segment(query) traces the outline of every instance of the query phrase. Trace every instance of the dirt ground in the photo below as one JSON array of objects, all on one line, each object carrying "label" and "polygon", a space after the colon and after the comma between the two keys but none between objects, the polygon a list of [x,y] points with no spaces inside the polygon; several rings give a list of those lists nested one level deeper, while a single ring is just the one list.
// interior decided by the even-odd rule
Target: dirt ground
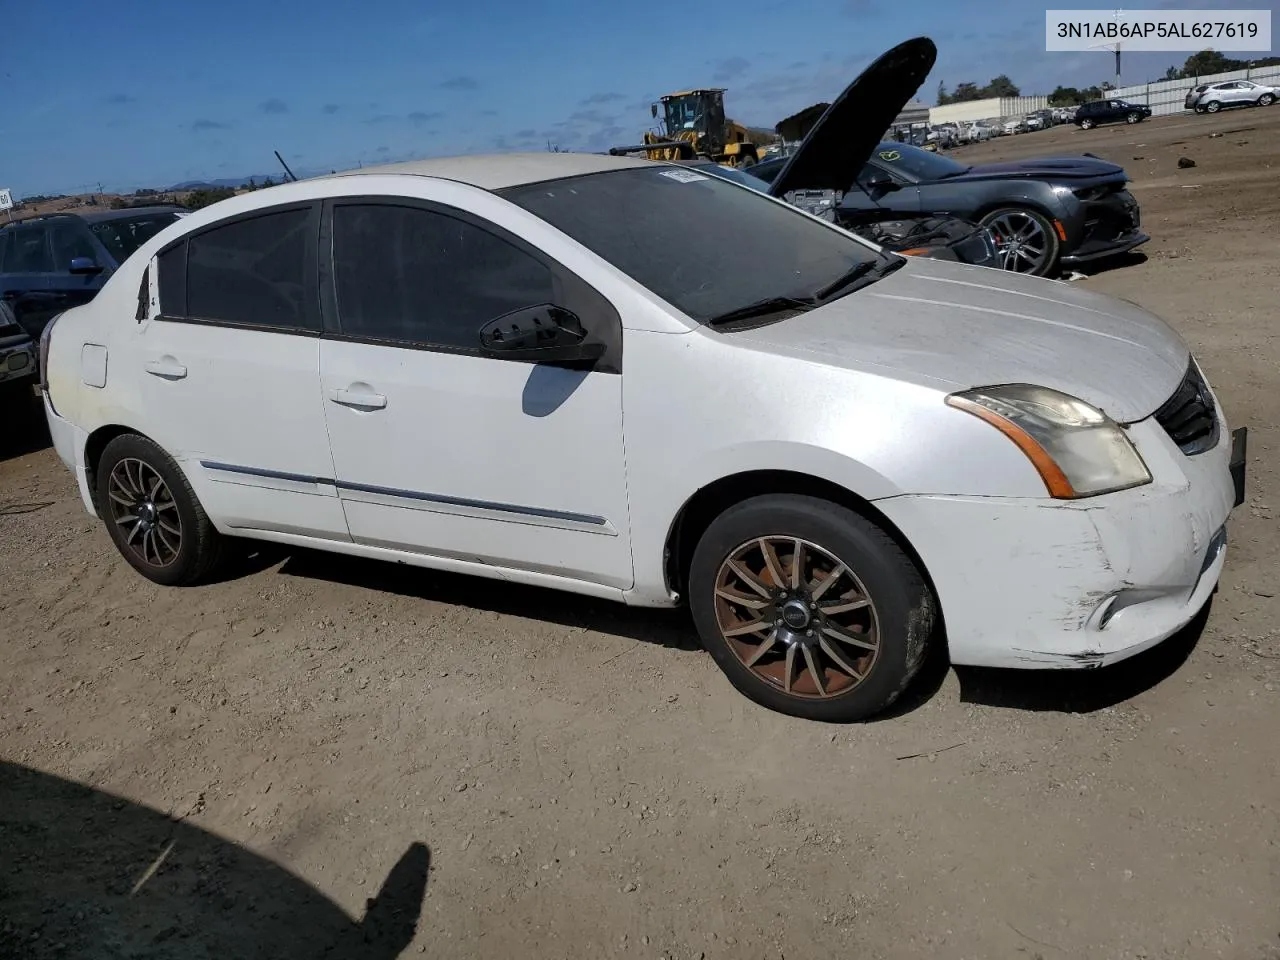
[{"label": "dirt ground", "polygon": [[[972,159],[1093,152],[1127,166],[1152,239],[1144,255],[1079,282],[1136,301],[1168,318],[1197,350],[1233,424],[1250,427],[1249,500],[1236,511],[1223,585],[1205,623],[1135,661],[1103,672],[1038,674],[933,668],[894,714],[857,727],[832,727],[780,717],[747,703],[696,648],[682,615],[639,612],[567,596],[314,554],[262,554],[226,582],[186,591],[155,588],[133,573],[78,504],[72,479],[49,448],[0,454],[0,865],[0,956],[396,956],[467,957],[819,958],[1280,959],[1280,648],[1277,520],[1277,256],[1280,251],[1280,107],[1079,132],[1069,126],[956,151]],[[326,955],[315,944],[344,930],[355,938]]]}]

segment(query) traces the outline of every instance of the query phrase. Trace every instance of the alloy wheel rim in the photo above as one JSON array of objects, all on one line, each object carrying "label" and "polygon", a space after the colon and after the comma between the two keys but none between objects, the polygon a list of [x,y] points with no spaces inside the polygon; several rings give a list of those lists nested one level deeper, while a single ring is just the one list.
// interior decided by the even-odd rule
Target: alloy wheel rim
[{"label": "alloy wheel rim", "polygon": [[998,255],[1002,269],[1020,273],[1033,273],[1041,267],[1048,255],[1049,245],[1047,233],[1037,219],[1026,213],[1012,211],[1004,213],[985,222],[995,238]]},{"label": "alloy wheel rim", "polygon": [[155,468],[140,459],[127,458],[117,462],[109,476],[108,491],[112,521],[122,531],[125,547],[144,564],[154,568],[167,567],[176,561],[182,546],[182,523],[176,502],[164,479]]},{"label": "alloy wheel rim", "polygon": [[861,684],[874,668],[881,647],[877,609],[864,585],[848,565],[822,546],[797,537],[767,536],[747,541],[730,552],[721,565],[715,581],[715,610],[719,632],[740,662],[761,680],[785,694],[804,699],[828,699],[846,694]]}]

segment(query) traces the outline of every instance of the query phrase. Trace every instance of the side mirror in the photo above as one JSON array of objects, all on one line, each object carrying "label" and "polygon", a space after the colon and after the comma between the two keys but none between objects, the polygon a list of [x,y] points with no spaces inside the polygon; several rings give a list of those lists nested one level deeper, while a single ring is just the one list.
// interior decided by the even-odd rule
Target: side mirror
[{"label": "side mirror", "polygon": [[92,258],[86,257],[74,257],[71,261],[69,267],[70,274],[75,275],[93,275],[101,273],[104,268],[95,262]]},{"label": "side mirror", "polygon": [[599,343],[585,344],[586,331],[578,317],[570,311],[548,303],[518,310],[488,322],[480,328],[480,348],[491,358],[534,363],[546,362],[557,363],[598,359],[604,352],[604,345]]},{"label": "side mirror", "polygon": [[886,174],[880,173],[875,173],[870,177],[863,181],[863,185],[870,191],[874,193],[881,194],[892,192],[899,189],[899,184]]},{"label": "side mirror", "polygon": [[656,119],[658,112],[657,103],[651,103],[651,116]]}]

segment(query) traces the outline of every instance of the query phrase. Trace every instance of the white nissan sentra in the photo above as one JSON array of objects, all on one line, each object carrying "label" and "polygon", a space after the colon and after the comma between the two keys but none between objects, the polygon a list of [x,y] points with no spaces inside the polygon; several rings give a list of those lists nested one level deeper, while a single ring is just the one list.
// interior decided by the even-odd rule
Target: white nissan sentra
[{"label": "white nissan sentra", "polygon": [[592,155],[544,153],[421,161],[288,184],[222,201],[167,227],[121,266],[92,303],[65,312],[45,330],[39,351],[47,416],[59,455],[74,472],[82,499],[136,571],[163,585],[193,584],[209,574],[232,538],[251,538],[549,587],[646,607],[687,604],[703,644],[740,692],[774,710],[820,720],[852,720],[883,710],[908,684],[931,644],[945,644],[953,663],[1009,667],[1096,667],[1149,648],[1187,624],[1210,598],[1224,563],[1226,519],[1243,494],[1244,432],[1229,433],[1216,399],[1181,338],[1142,308],[1070,285],[981,268],[893,255],[780,201],[679,165]]}]

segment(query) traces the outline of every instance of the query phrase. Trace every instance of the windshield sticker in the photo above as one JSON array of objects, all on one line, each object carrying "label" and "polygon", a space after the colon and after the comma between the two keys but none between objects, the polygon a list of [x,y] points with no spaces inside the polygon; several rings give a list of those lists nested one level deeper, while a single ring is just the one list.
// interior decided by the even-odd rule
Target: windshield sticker
[{"label": "windshield sticker", "polygon": [[688,183],[707,180],[707,176],[688,170],[673,169],[669,170],[660,171],[660,175],[682,183]]},{"label": "windshield sticker", "polygon": [[897,150],[887,150],[879,152],[878,157],[887,162],[893,162],[901,159],[901,153]]}]

